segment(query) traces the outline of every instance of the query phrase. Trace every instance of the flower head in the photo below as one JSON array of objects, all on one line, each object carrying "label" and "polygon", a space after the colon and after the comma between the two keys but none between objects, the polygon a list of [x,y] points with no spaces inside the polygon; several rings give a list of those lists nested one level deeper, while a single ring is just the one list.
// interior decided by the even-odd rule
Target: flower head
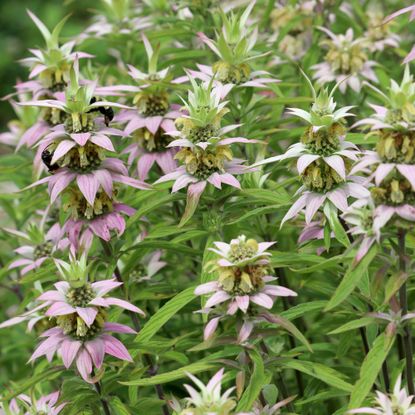
[{"label": "flower head", "polygon": [[33,224],[29,227],[26,233],[12,229],[5,228],[6,231],[24,240],[27,244],[21,246],[15,250],[16,253],[22,256],[22,258],[16,259],[9,265],[9,269],[13,269],[23,267],[20,274],[24,275],[30,271],[39,268],[48,258],[52,258],[53,254],[58,250],[64,250],[68,245],[68,239],[64,238],[64,234],[63,230],[57,222],[45,233],[42,226],[37,226]]},{"label": "flower head", "polygon": [[236,406],[236,401],[230,397],[235,388],[233,387],[227,390],[223,394],[221,391],[221,384],[224,374],[224,369],[220,369],[211,379],[206,386],[199,379],[189,373],[189,377],[199,389],[199,392],[191,386],[186,384],[184,386],[189,393],[190,397],[184,399],[185,402],[183,407],[177,400],[173,400],[172,405],[175,415],[203,415],[207,414],[212,415],[229,415],[233,414],[238,415],[233,411]]},{"label": "flower head", "polygon": [[28,395],[22,394],[19,395],[8,404],[4,403],[0,405],[0,415],[26,415],[39,414],[56,415],[60,413],[67,404],[66,402],[58,404],[60,392],[56,391],[48,395],[43,396],[37,399],[33,396],[29,397]]},{"label": "flower head", "polygon": [[79,216],[77,213],[71,218],[66,221],[63,229],[67,235],[72,253],[81,252],[88,252],[92,243],[94,235],[108,242],[111,238],[113,231],[119,237],[124,233],[126,226],[126,222],[124,216],[130,216],[134,214],[136,210],[122,203],[108,203],[111,208],[107,211],[105,204],[94,204],[94,211],[86,217]]},{"label": "flower head", "polygon": [[348,208],[348,197],[369,197],[369,191],[363,186],[364,180],[350,174],[352,163],[358,160],[360,152],[354,144],[345,140],[346,129],[344,125],[343,119],[352,115],[349,111],[352,107],[348,106],[336,110],[336,104],[333,99],[333,93],[342,83],[338,83],[330,93],[324,88],[317,94],[309,79],[305,76],[312,90],[314,101],[309,111],[296,108],[289,109],[290,114],[297,116],[306,121],[309,125],[301,137],[301,141],[290,146],[284,154],[271,157],[256,163],[254,167],[261,165],[292,158],[297,158],[296,168],[303,184],[295,195],[301,195],[283,218],[282,223],[296,216],[302,209],[306,207],[306,223],[309,224],[320,207],[330,209],[334,208],[344,212]]},{"label": "flower head", "polygon": [[268,74],[264,71],[252,71],[250,64],[251,61],[265,55],[254,53],[254,49],[258,35],[258,28],[248,21],[250,14],[257,0],[253,0],[244,11],[238,14],[231,12],[227,15],[221,10],[220,10],[223,25],[221,31],[216,34],[216,40],[212,40],[203,33],[198,33],[199,38],[219,57],[218,61],[210,67],[203,65],[197,65],[200,71],[191,71],[192,75],[198,77],[203,80],[209,80],[213,78],[223,84],[227,84],[254,87],[264,87],[268,83],[279,82],[270,78],[263,76]]},{"label": "flower head", "polygon": [[369,84],[366,85],[371,88],[383,102],[385,106],[375,105],[370,105],[374,111],[373,116],[358,121],[354,126],[360,126],[364,128],[369,128],[373,131],[386,134],[392,132],[389,130],[395,130],[401,132],[408,132],[415,129],[415,82],[408,66],[406,66],[401,83],[399,84],[393,79],[390,80],[390,85],[386,94],[379,89]]},{"label": "flower head", "polygon": [[42,341],[30,358],[31,362],[44,355],[51,361],[56,353],[59,353],[63,361],[65,367],[69,368],[74,361],[79,373],[85,381],[92,383],[96,381],[90,377],[95,366],[99,370],[102,366],[105,354],[113,356],[119,359],[131,362],[133,361],[128,351],[120,340],[107,333],[111,332],[131,334],[135,334],[135,331],[124,325],[116,323],[106,323],[101,313],[93,324],[86,331],[79,333],[72,331],[65,333],[64,329],[60,327],[55,327],[48,330],[41,335]]},{"label": "flower head", "polygon": [[369,47],[372,52],[377,51],[383,51],[387,47],[395,48],[399,46],[400,36],[391,32],[391,22],[384,23],[384,14],[382,8],[378,2],[372,1],[368,6],[367,12],[368,20],[367,29],[364,36],[369,40]]},{"label": "flower head", "polygon": [[230,111],[226,106],[228,102],[223,100],[230,89],[225,87],[220,84],[214,84],[213,81],[199,83],[189,74],[189,79],[192,85],[192,90],[189,90],[187,100],[182,98],[184,105],[183,109],[184,113],[175,120],[175,126],[177,130],[169,131],[168,134],[177,138],[168,145],[168,147],[184,147],[197,150],[198,147],[204,150],[209,147],[222,146],[237,143],[256,143],[256,140],[251,140],[241,137],[224,137],[224,135],[240,127],[240,124],[234,124],[221,127],[223,117]]},{"label": "flower head", "polygon": [[395,384],[392,395],[387,395],[376,390],[376,396],[374,406],[361,408],[348,411],[349,414],[363,414],[386,415],[400,414],[401,415],[411,415],[415,414],[415,405],[412,405],[413,396],[407,394],[405,388],[401,388],[401,376],[399,376]]},{"label": "flower head", "polygon": [[243,323],[240,328],[238,338],[239,342],[246,341],[253,329],[254,323],[250,317],[256,314],[255,307],[271,309],[276,298],[280,296],[296,296],[295,292],[285,287],[267,284],[277,279],[272,276],[268,258],[271,254],[266,252],[266,249],[273,245],[273,242],[258,243],[252,239],[247,239],[242,235],[228,244],[220,242],[215,242],[216,249],[210,249],[221,257],[208,265],[210,272],[217,272],[218,276],[217,280],[202,284],[195,289],[195,295],[210,295],[202,312],[216,314],[216,317],[212,318],[206,326],[204,336],[208,340],[214,333],[221,318],[235,315],[239,310],[242,314]]},{"label": "flower head", "polygon": [[245,235],[242,235],[237,238],[232,240],[229,244],[222,242],[214,242],[216,248],[208,248],[217,254],[221,257],[218,261],[218,264],[223,267],[242,266],[254,262],[261,262],[268,263],[267,257],[271,256],[271,253],[265,251],[276,242],[262,242],[258,243],[255,239],[247,239]]},{"label": "flower head", "polygon": [[348,86],[357,92],[361,89],[362,79],[368,79],[377,83],[377,78],[372,68],[376,63],[368,59],[367,42],[366,38],[358,38],[354,39],[353,29],[348,29],[345,35],[336,35],[326,28],[319,28],[326,33],[329,38],[322,41],[320,44],[328,49],[324,62],[313,66],[315,71],[314,78],[321,84],[328,83],[334,81],[338,82],[345,81],[339,84],[340,90],[343,94]]},{"label": "flower head", "polygon": [[130,274],[130,279],[135,282],[151,281],[152,278],[163,268],[167,265],[167,262],[160,260],[163,251],[157,250],[150,254],[146,255],[138,265],[134,268]]},{"label": "flower head", "polygon": [[143,16],[141,7],[137,7],[135,3],[131,0],[102,0],[103,7],[95,17],[93,23],[78,36],[79,42],[92,38],[96,38],[100,39],[111,35],[117,37],[130,36],[153,25],[151,17]]},{"label": "flower head", "polygon": [[91,283],[88,280],[88,267],[86,263],[86,255],[84,254],[80,260],[74,260],[70,263],[65,262],[60,260],[55,262],[61,276],[66,280],[54,284],[56,290],[49,290],[42,294],[37,301],[43,301],[48,303],[48,308],[45,314],[50,317],[56,317],[65,326],[64,333],[75,330],[77,334],[86,331],[93,325],[101,309],[115,305],[127,310],[144,315],[142,310],[128,302],[114,297],[105,297],[108,292],[118,287],[123,284],[114,279],[110,280],[103,280]]},{"label": "flower head", "polygon": [[173,120],[180,116],[177,105],[171,105],[168,90],[169,85],[172,80],[168,68],[157,70],[160,45],[153,48],[144,34],[142,38],[148,58],[148,70],[146,74],[130,64],[128,73],[138,85],[128,85],[118,86],[126,92],[134,94],[132,101],[135,109],[123,110],[115,119],[119,122],[126,123],[124,133],[132,138],[132,143],[122,151],[129,155],[128,161],[130,165],[137,158],[137,171],[140,179],[145,180],[152,167],[156,162],[165,174],[169,173],[177,167],[174,157],[176,150],[167,147],[171,139],[166,133],[175,129]]},{"label": "flower head", "polygon": [[39,77],[42,87],[52,92],[60,90],[63,90],[69,80],[70,67],[76,58],[91,58],[92,55],[81,52],[72,52],[76,42],[72,41],[60,45],[59,39],[60,33],[68,17],[61,20],[51,33],[48,29],[32,12],[28,11],[29,16],[38,28],[44,38],[46,46],[43,50],[35,49],[30,50],[34,56],[30,58],[23,59],[22,62],[31,65],[31,71],[29,78]]}]

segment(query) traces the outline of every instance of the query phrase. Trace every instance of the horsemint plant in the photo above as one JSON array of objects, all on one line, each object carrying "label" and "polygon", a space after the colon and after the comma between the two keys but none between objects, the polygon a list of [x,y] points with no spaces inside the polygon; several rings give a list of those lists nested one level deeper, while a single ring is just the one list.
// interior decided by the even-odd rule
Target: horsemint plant
[{"label": "horsemint plant", "polygon": [[[412,229],[415,218],[414,195],[415,190],[414,171],[415,173],[414,142],[415,84],[407,66],[401,84],[391,80],[390,87],[387,95],[377,88],[369,85],[384,102],[384,106],[376,105],[371,105],[375,112],[371,117],[362,120],[355,124],[371,129],[369,135],[377,138],[376,151],[366,151],[362,159],[354,168],[355,172],[363,171],[369,175],[368,180],[373,180],[374,184],[370,189],[375,208],[372,216],[374,232],[390,239],[396,236],[396,243],[391,244],[396,254],[394,267],[401,273],[410,272],[412,265],[407,259],[407,234]],[[415,394],[413,374],[411,328],[406,321],[403,325],[404,350],[406,358],[406,377],[410,393]],[[391,291],[388,296],[399,294],[400,313],[404,316],[408,313],[407,284],[405,277],[402,282]]]},{"label": "horsemint plant", "polygon": [[177,167],[176,161],[174,160],[175,150],[167,146],[171,139],[166,133],[174,130],[174,120],[181,115],[178,105],[171,105],[168,87],[173,80],[168,67],[162,70],[157,70],[160,51],[160,43],[153,49],[146,36],[142,36],[148,61],[148,70],[145,74],[130,64],[128,73],[137,85],[125,86],[119,88],[134,94],[132,101],[135,109],[123,110],[117,115],[116,120],[126,124],[124,131],[126,135],[132,137],[132,142],[122,152],[128,154],[128,164],[132,164],[136,159],[138,177],[142,180],[146,180],[150,170],[155,162],[165,174],[169,173]]},{"label": "horsemint plant", "polygon": [[259,54],[254,52],[254,48],[257,41],[258,33],[258,28],[248,19],[257,0],[253,0],[243,12],[236,14],[232,12],[228,15],[221,11],[222,27],[220,32],[216,33],[216,40],[211,39],[201,32],[197,35],[220,59],[211,66],[197,64],[199,71],[191,71],[192,75],[198,77],[203,80],[210,80],[212,77],[223,84],[227,84],[244,87],[265,87],[270,83],[274,83],[278,81],[269,77],[267,71],[252,71],[250,62],[267,54]]},{"label": "horsemint plant", "polygon": [[322,89],[317,93],[308,78],[305,75],[313,94],[313,103],[309,111],[296,108],[289,109],[289,115],[297,116],[309,124],[302,136],[300,142],[292,145],[283,155],[279,155],[257,162],[254,166],[262,165],[291,158],[297,159],[296,167],[302,183],[300,189],[295,193],[299,196],[283,218],[281,224],[295,217],[304,209],[306,225],[310,223],[321,207],[323,212],[334,232],[338,231],[338,227],[333,225],[336,221],[338,211],[343,212],[348,208],[349,198],[360,198],[369,196],[369,192],[364,185],[361,178],[350,174],[351,166],[358,158],[360,152],[354,144],[345,140],[347,129],[343,118],[353,116],[349,111],[354,107],[350,106],[336,109],[337,105],[333,98],[333,94],[340,84],[336,85],[329,94],[328,89]]},{"label": "horsemint plant", "polygon": [[[111,332],[131,334],[137,333],[129,327],[125,325],[108,321],[108,308],[112,304],[136,313],[144,314],[140,309],[124,300],[112,297],[105,297],[108,292],[123,284],[114,280],[101,280],[91,283],[86,255],[84,253],[79,260],[73,259],[68,263],[61,260],[56,260],[56,265],[61,276],[64,280],[55,284],[56,290],[48,290],[37,299],[45,303],[41,307],[46,316],[50,319],[50,328],[40,335],[43,340],[31,356],[30,362],[44,355],[51,361],[56,352],[59,352],[65,367],[69,368],[74,361],[80,375],[88,382],[97,382],[100,378],[90,378],[94,367],[101,370],[103,363],[104,355],[108,354],[123,360],[133,361],[124,345],[114,337],[107,333]],[[41,308],[37,307],[33,311],[37,312]],[[22,317],[27,317],[27,313]]]},{"label": "horsemint plant", "polygon": [[[399,41],[393,30],[402,31],[404,20],[381,26],[382,15],[372,13],[370,2],[307,1],[193,0],[101,0],[104,9],[81,35],[72,23],[85,14],[85,2],[66,2],[76,13],[58,37],[63,21],[50,33],[35,19],[44,36],[57,38],[54,44],[34,51],[29,82],[18,82],[14,105],[20,118],[0,140],[0,183],[0,200],[0,299],[1,303],[0,372],[2,415],[91,414],[206,415],[295,415],[362,413],[389,414],[414,412],[410,401],[412,364],[410,326],[413,322],[413,224],[405,219],[414,210],[411,198],[413,89],[410,83],[396,95],[396,104],[385,103],[386,113],[401,106],[403,122],[380,119],[379,135],[346,131],[350,113],[371,125],[366,100],[375,91],[359,87],[366,75],[384,91],[389,78],[396,78],[400,68],[392,57],[404,57],[411,38],[403,33]],[[298,59],[308,73],[318,63],[333,81],[348,77],[337,88],[315,91],[310,110],[291,109],[284,117],[286,107],[303,107],[312,101],[305,92],[308,86],[291,60],[277,57]],[[266,172],[243,167],[273,156],[297,161],[298,172],[292,173],[284,162],[270,165]],[[30,186],[33,152],[25,147],[35,147],[36,178],[49,183],[52,208],[45,186],[35,186],[24,192],[16,191]],[[392,203],[379,201],[387,181],[406,179],[403,189],[394,184]],[[84,56],[66,34],[75,33],[83,51],[95,54],[95,59],[82,60],[82,76],[77,74],[78,58]],[[171,194],[166,183],[141,192],[145,179],[166,181],[165,173],[175,180]],[[377,160],[370,164],[367,151],[355,171],[350,169],[368,147],[378,139]],[[320,27],[342,34],[352,27],[355,35],[319,42],[324,34]],[[394,0],[394,6],[384,1],[385,15],[405,5],[402,0]],[[188,187],[190,204],[180,225],[187,193],[178,189]],[[68,246],[82,264],[68,264]],[[390,387],[406,365],[402,386]],[[48,210],[38,231],[37,210]],[[79,268],[88,269],[88,279],[77,279]],[[279,227],[286,211],[295,215]],[[184,387],[188,375],[197,386]],[[371,390],[378,391],[378,401],[372,402]],[[49,399],[47,394],[57,389],[60,395]],[[395,151],[406,160],[388,157]],[[41,334],[41,340],[35,349],[34,336]],[[34,348],[31,365],[24,365]],[[294,115],[308,124],[294,123]],[[297,181],[304,185],[296,196]],[[381,181],[379,175],[394,166]],[[65,277],[55,272],[55,262]]]},{"label": "horsemint plant", "polygon": [[348,86],[356,92],[360,90],[362,85],[362,80],[369,80],[377,83],[377,78],[373,68],[375,62],[369,59],[369,49],[370,43],[368,39],[364,38],[354,38],[353,28],[349,28],[345,34],[336,35],[325,27],[319,28],[328,35],[329,39],[324,39],[320,44],[328,50],[323,62],[312,66],[315,72],[313,77],[322,85],[335,81],[339,83],[339,90],[344,94]]},{"label": "horsemint plant", "polygon": [[284,287],[267,283],[277,280],[271,272],[268,258],[271,254],[265,251],[275,242],[265,242],[259,243],[253,239],[247,239],[243,234],[229,243],[215,242],[216,248],[209,248],[221,258],[207,265],[210,273],[216,273],[219,278],[215,281],[211,281],[198,286],[194,292],[198,295],[211,294],[200,313],[214,315],[206,325],[204,333],[205,340],[210,339],[214,334],[220,321],[229,316],[235,316],[238,333],[238,342],[243,343],[249,338],[256,325],[261,321],[281,323],[282,317],[274,316],[267,311],[272,308],[276,298],[297,295],[294,291]]},{"label": "horsemint plant", "polygon": [[414,143],[415,133],[415,84],[407,66],[402,81],[400,85],[392,79],[388,96],[376,88],[371,86],[384,102],[384,106],[376,105],[370,105],[376,111],[371,117],[359,121],[354,125],[371,129],[369,135],[377,138],[376,151],[366,151],[363,157],[353,168],[353,172],[366,171],[374,181],[374,185],[371,189],[371,194],[376,206],[374,221],[374,227],[378,232],[391,221],[395,221],[395,226],[404,226],[407,221],[415,221],[415,209],[413,205],[415,186],[415,147]]},{"label": "horsemint plant", "polygon": [[[120,235],[125,231],[125,221],[122,214],[131,215],[135,210],[115,200],[116,193],[115,182],[141,189],[149,188],[144,182],[129,177],[128,172],[122,161],[117,158],[106,158],[106,152],[116,152],[109,135],[123,136],[123,131],[107,127],[114,113],[108,108],[115,107],[126,107],[120,104],[106,101],[96,101],[94,94],[96,83],[91,81],[80,81],[78,64],[77,60],[70,72],[70,80],[65,92],[65,101],[53,100],[28,101],[21,104],[53,108],[57,108],[67,114],[65,123],[52,128],[51,132],[41,139],[39,146],[42,151],[42,159],[52,174],[33,183],[30,188],[47,182],[52,204],[60,194],[64,192],[64,208],[70,215],[64,227],[74,249],[78,249],[80,245],[88,249],[95,234],[106,241],[110,241],[110,231],[115,230]],[[104,119],[96,116],[97,112],[104,112]]]},{"label": "horsemint plant", "polygon": [[[15,87],[19,98],[19,102],[23,101],[47,99],[62,99],[62,93],[68,84],[70,76],[70,69],[76,59],[93,58],[91,54],[80,51],[74,51],[75,42],[71,41],[61,44],[60,34],[68,17],[60,21],[53,30],[49,31],[42,21],[32,13],[28,11],[30,17],[40,31],[45,42],[45,47],[41,49],[29,49],[33,56],[21,60],[22,64],[30,68],[29,80],[24,82],[18,82]],[[45,107],[40,110],[33,105],[16,111],[24,123],[25,130],[20,131],[15,148],[19,149],[23,146],[32,147],[53,127],[64,122],[67,115],[59,108]],[[34,160],[34,165],[36,169],[36,175],[39,176],[42,170],[41,155],[41,150],[38,150]],[[36,119],[30,118],[25,122],[26,117],[30,111],[38,111]],[[12,94],[7,98],[11,98],[16,94]]]},{"label": "horsemint plant", "polygon": [[187,102],[183,98],[184,106],[182,116],[176,119],[175,124],[177,130],[168,132],[172,137],[178,137],[167,146],[172,147],[181,147],[175,156],[182,164],[172,172],[161,177],[156,183],[174,180],[172,192],[176,192],[181,189],[187,187],[187,200],[186,209],[180,223],[183,226],[192,216],[198,204],[199,200],[207,185],[210,184],[220,190],[224,183],[239,189],[240,184],[233,174],[242,174],[250,171],[242,166],[243,160],[234,158],[230,145],[237,143],[253,143],[257,141],[239,137],[224,137],[227,133],[239,127],[240,125],[221,126],[223,118],[228,111],[226,107],[227,101],[221,101],[230,89],[220,84],[214,86],[212,80],[198,84],[194,78],[189,75],[193,90],[189,91]]}]

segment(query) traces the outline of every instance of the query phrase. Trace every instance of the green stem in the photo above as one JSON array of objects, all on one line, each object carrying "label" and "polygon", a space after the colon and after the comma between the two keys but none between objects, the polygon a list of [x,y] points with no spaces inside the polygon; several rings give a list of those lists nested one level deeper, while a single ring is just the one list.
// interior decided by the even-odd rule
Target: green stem
[{"label": "green stem", "polygon": [[[277,386],[278,389],[281,393],[283,399],[287,399],[290,396],[287,388],[281,373],[278,373]],[[263,339],[262,338],[259,344],[259,345],[262,351],[266,356],[270,356],[268,348]],[[287,407],[290,412],[294,412],[294,408],[291,402],[287,405]]]},{"label": "green stem", "polygon": [[95,383],[95,388],[100,397],[100,399],[105,415],[111,415],[111,412],[107,402],[101,395],[102,395],[102,391],[100,382],[96,382],[98,383]]},{"label": "green stem", "polygon": [[[150,356],[144,353],[143,357],[145,362],[148,367],[148,373],[151,377],[157,374],[157,367]],[[129,314],[133,324],[135,330],[138,332],[141,330],[141,325],[136,314],[130,311]],[[109,258],[113,258],[112,252],[112,248],[109,242],[101,240],[104,252]],[[123,283],[123,287],[124,293],[128,300],[127,296],[124,282],[118,265],[116,265],[114,271],[115,276],[118,282]],[[155,384],[155,388],[158,398],[163,401],[166,402],[164,392],[161,384]],[[166,403],[162,407],[163,415],[169,415],[169,409]]]},{"label": "green stem", "polygon": [[[413,360],[412,341],[411,326],[406,321],[403,328],[404,333],[403,336],[403,342],[406,364],[406,377],[409,394],[414,396],[415,392],[413,370]],[[406,235],[406,231],[403,229],[398,229],[398,246],[399,264],[399,268],[402,273],[406,273],[406,263],[405,259],[406,249],[405,243]],[[407,290],[406,281],[401,287],[399,291],[399,296],[402,316],[406,315],[408,311]]]}]

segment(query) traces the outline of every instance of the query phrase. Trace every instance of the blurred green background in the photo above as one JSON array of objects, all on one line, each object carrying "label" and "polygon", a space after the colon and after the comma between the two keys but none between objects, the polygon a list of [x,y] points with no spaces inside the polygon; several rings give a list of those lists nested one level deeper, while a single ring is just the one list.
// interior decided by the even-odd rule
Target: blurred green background
[{"label": "blurred green background", "polygon": [[[93,9],[100,2],[88,0],[5,0],[0,0],[0,49],[1,53],[0,62],[0,96],[2,97],[14,91],[13,87],[17,79],[27,80],[28,70],[17,61],[29,55],[28,48],[34,48],[43,45],[43,40],[39,32],[27,14],[25,9],[29,9],[37,15],[49,28],[53,28],[58,21],[68,14],[72,14],[61,34],[65,37],[73,36],[86,27],[93,13]],[[13,115],[13,111],[8,103],[0,100],[0,132],[5,130],[7,122]]]}]

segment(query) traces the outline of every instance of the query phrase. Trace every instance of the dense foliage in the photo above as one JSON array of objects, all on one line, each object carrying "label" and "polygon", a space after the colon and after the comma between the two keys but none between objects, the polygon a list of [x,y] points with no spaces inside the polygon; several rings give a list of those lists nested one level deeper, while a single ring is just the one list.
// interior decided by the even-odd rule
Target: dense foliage
[{"label": "dense foliage", "polygon": [[[334,0],[286,1],[102,0],[93,11],[80,1],[65,4],[76,12],[49,26],[39,13],[20,14],[37,30],[19,64],[17,84],[8,86],[6,100],[15,114],[0,135],[0,301],[0,415],[40,414],[305,415],[357,413],[415,415],[412,323],[414,318],[415,180],[415,83],[412,72],[415,8],[402,1]],[[89,16],[83,28],[68,36],[64,26],[78,27],[84,15]]]}]

